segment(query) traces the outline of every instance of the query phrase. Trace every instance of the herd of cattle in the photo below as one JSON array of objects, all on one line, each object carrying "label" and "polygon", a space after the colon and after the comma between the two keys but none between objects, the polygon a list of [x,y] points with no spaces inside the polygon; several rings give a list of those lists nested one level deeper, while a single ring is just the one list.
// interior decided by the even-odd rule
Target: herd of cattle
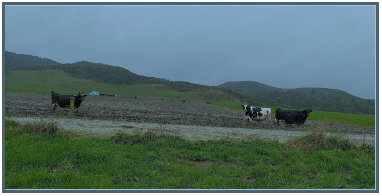
[{"label": "herd of cattle", "polygon": [[[307,109],[300,111],[283,110],[277,107],[274,122],[279,125],[279,121],[281,120],[288,124],[294,124],[303,125],[312,110],[311,109]],[[61,95],[51,91],[52,109],[55,110],[57,106],[65,108],[70,107],[70,100],[73,96],[74,100],[74,107],[77,108],[81,105],[81,102],[85,100],[86,95],[84,95],[84,92],[80,93],[80,92],[76,95]],[[272,117],[271,116],[271,108],[258,108],[249,106],[245,104],[246,105],[241,105],[245,113],[246,119],[250,121],[255,119],[256,121],[263,120],[270,121]],[[186,102],[183,99],[182,102]]]}]

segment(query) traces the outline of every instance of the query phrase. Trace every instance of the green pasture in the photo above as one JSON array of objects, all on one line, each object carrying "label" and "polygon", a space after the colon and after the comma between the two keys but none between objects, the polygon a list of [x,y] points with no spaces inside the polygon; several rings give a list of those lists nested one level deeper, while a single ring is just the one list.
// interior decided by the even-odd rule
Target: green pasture
[{"label": "green pasture", "polygon": [[311,120],[325,121],[327,122],[343,124],[353,126],[369,128],[375,128],[375,115],[355,114],[341,113],[333,112],[319,111],[315,111],[311,113],[310,114],[308,118]]},{"label": "green pasture", "polygon": [[175,136],[162,134],[157,130],[151,130],[145,133],[133,135],[119,133],[109,139],[90,138],[86,139],[79,139],[64,130],[60,130],[51,122],[20,124],[14,121],[5,120],[5,164],[4,177],[5,189],[322,189],[326,190],[341,189],[349,190],[356,189],[375,190],[375,145],[365,145],[357,146],[348,141],[335,137],[328,137],[320,133],[314,133],[297,139],[285,144],[257,139],[238,141],[228,139],[215,141],[189,141]]},{"label": "green pasture", "polygon": [[[374,129],[375,127],[375,115],[358,114],[340,113],[336,112],[320,111],[314,111],[309,114],[308,120],[312,120],[317,121],[332,123],[341,124],[351,126],[362,127],[370,129]],[[275,112],[277,108],[271,108],[273,114],[275,114]],[[292,109],[289,109],[282,108],[280,109],[290,110]]]},{"label": "green pasture", "polygon": [[47,93],[48,95],[52,90],[60,94],[76,94],[79,92],[84,92],[87,94],[93,91],[97,91],[106,94],[115,94],[121,97],[129,97],[136,96],[142,98],[159,97],[166,98],[181,99],[205,101],[209,101],[213,102],[216,100],[224,99],[226,97],[218,96],[216,95],[210,98],[204,96],[204,94],[213,94],[216,92],[208,93],[208,91],[214,91],[207,89],[200,91],[182,92],[170,89],[166,86],[161,84],[122,85],[103,84],[98,83],[93,80],[82,79],[73,77],[61,71],[55,70],[44,70],[42,71],[9,71],[5,73],[5,92]]},{"label": "green pasture", "polygon": [[[61,94],[76,94],[79,92],[84,92],[87,94],[93,91],[99,91],[100,93],[111,94],[115,94],[121,97],[128,97],[137,96],[141,98],[145,98],[156,97],[178,99],[193,100],[198,100],[202,102],[206,102],[208,101],[215,105],[241,111],[242,109],[240,105],[242,104],[237,98],[230,96],[223,92],[215,89],[206,89],[184,92],[169,89],[167,86],[160,84],[125,85],[101,84],[91,80],[75,78],[61,71],[55,70],[43,70],[41,71],[7,71],[5,74],[5,92],[47,93],[48,95],[52,90]],[[319,111],[313,111],[308,118],[308,120],[316,120],[368,128],[375,128],[375,115],[353,114]],[[276,108],[271,108],[274,115]]]},{"label": "green pasture", "polygon": [[102,84],[98,83],[93,80],[82,79],[73,77],[61,71],[55,70],[46,70],[42,71],[8,71],[5,75],[5,90],[8,92],[17,92],[40,93],[45,93],[49,94],[52,90],[60,94],[75,94],[79,92],[84,92],[87,94],[93,91],[99,91],[100,93],[111,94],[115,94],[122,97],[129,97],[136,96],[144,98],[155,97],[155,96],[176,98],[177,97],[181,97],[182,93],[177,91],[169,90],[163,88],[163,85],[157,84],[131,85],[120,85]]}]

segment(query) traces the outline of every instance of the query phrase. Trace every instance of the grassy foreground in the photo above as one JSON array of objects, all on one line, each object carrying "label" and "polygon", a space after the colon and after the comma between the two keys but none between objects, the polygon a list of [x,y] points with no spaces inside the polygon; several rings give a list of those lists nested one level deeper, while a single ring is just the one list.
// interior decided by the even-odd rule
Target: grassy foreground
[{"label": "grassy foreground", "polygon": [[313,133],[285,144],[260,140],[236,141],[228,140],[191,142],[175,136],[165,135],[156,129],[140,135],[131,135],[119,134],[109,139],[77,139],[67,132],[59,130],[55,124],[47,122],[23,125],[13,121],[5,120],[5,189],[375,189],[375,147],[371,145],[355,146],[347,140],[342,140],[335,137],[326,137],[321,133]]}]

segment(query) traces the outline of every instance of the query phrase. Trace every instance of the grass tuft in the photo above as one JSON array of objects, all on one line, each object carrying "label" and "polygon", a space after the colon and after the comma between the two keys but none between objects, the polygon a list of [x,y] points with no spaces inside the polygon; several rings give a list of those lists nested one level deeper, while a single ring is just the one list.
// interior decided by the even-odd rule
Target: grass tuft
[{"label": "grass tuft", "polygon": [[43,121],[35,122],[28,122],[22,125],[19,123],[12,120],[6,120],[6,130],[15,134],[16,135],[28,134],[32,133],[37,134],[57,134],[61,133],[56,123],[52,122]]},{"label": "grass tuft", "polygon": [[53,122],[39,121],[41,122],[28,123],[24,125],[24,127],[27,132],[41,134],[58,134],[59,132],[59,130],[57,124]]},{"label": "grass tuft", "polygon": [[357,149],[357,146],[354,144],[348,139],[342,139],[336,136],[328,136],[324,134],[326,133],[320,132],[313,132],[313,133],[297,138],[286,144],[289,149],[294,149],[299,150],[303,152],[313,152],[321,150],[327,150],[340,149],[344,151],[353,150]]},{"label": "grass tuft", "polygon": [[132,144],[130,145],[137,144],[141,144],[158,141],[158,140],[162,139],[168,141],[176,141],[185,140],[181,138],[181,137],[163,133],[155,129],[149,129],[149,130],[142,134],[135,134],[133,135],[121,132],[116,134],[117,135],[113,137],[114,139],[114,143],[119,144]]},{"label": "grass tuft", "polygon": [[5,122],[5,126],[6,128],[17,127],[21,126],[21,124],[20,123],[13,120],[6,120]]}]

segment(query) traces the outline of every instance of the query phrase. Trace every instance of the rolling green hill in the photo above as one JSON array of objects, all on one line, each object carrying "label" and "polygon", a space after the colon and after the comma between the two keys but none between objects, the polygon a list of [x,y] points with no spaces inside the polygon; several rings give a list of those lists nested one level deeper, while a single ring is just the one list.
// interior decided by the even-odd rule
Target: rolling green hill
[{"label": "rolling green hill", "polygon": [[39,70],[33,71],[22,70],[18,71],[8,71],[5,75],[5,92],[12,92],[43,93],[49,94],[52,90],[60,94],[75,94],[79,92],[84,92],[88,93],[94,91],[107,94],[115,94],[121,97],[129,97],[136,96],[142,98],[151,98],[156,97],[176,99],[195,100],[203,102],[212,102],[213,104],[236,109],[240,108],[240,99],[224,90],[213,88],[209,88],[186,91],[178,91],[168,87],[164,84],[149,84],[127,85],[117,85],[104,83],[100,83],[94,80],[78,78],[72,76],[60,70]]},{"label": "rolling green hill", "polygon": [[40,69],[45,66],[47,66],[58,65],[59,63],[50,59],[44,58],[42,58],[35,56],[23,54],[18,54],[11,52],[5,51],[5,56],[4,54],[5,62],[5,71],[12,70],[33,70]]},{"label": "rolling green hill", "polygon": [[314,110],[329,111],[347,113],[352,113],[375,114],[375,101],[373,100],[359,98],[343,91],[339,90],[324,88],[307,88],[285,89],[278,88],[259,83],[260,82],[244,81],[239,82],[229,82],[216,86],[220,88],[228,89],[241,94],[256,98],[262,101],[267,101],[277,103],[282,103],[291,108],[311,108]]},{"label": "rolling green hill", "polygon": [[[5,51],[5,69],[6,67],[5,84],[5,91],[21,91],[26,92],[31,91],[46,92],[55,89],[66,92],[75,93],[79,91],[89,92],[93,90],[108,94],[116,94],[121,96],[162,97],[166,97],[188,99],[196,99],[206,101],[219,101],[230,106],[234,100],[235,105],[245,103],[255,106],[266,107],[294,108],[297,109],[310,108],[317,110],[350,113],[375,114],[375,100],[370,100],[362,99],[339,90],[319,88],[282,89],[255,82],[228,82],[215,87],[195,84],[189,82],[179,81],[171,81],[159,78],[138,75],[130,71],[120,67],[84,61],[68,64],[61,64],[52,60],[29,55],[19,54]],[[29,70],[33,72],[24,72],[20,70]],[[60,82],[61,79],[66,82]],[[130,90],[136,88],[133,92]],[[60,80],[56,79],[62,77]]]},{"label": "rolling green hill", "polygon": [[[23,64],[11,63],[14,62],[26,62],[32,59],[36,61],[43,60],[39,57],[28,55],[19,55],[14,53],[6,52],[5,62],[7,69],[5,78],[9,81],[6,83],[6,91],[18,91],[26,92],[35,90],[42,93],[52,88],[57,89],[57,86],[65,92],[72,93],[77,93],[73,87],[76,82],[76,90],[88,82],[79,81],[78,79],[84,79],[93,81],[94,83],[90,84],[84,89],[77,91],[84,91],[88,92],[93,90],[108,94],[116,94],[122,96],[131,96],[133,95],[124,93],[124,88],[129,88],[134,89],[136,85],[142,87],[155,86],[156,89],[165,92],[154,91],[150,88],[138,88],[139,90],[135,90],[134,96],[149,97],[167,97],[187,99],[195,99],[204,101],[213,101],[214,104],[224,104],[233,107],[232,100],[234,100],[236,106],[244,101],[254,102],[264,105],[267,103],[240,94],[229,90],[209,86],[194,84],[189,82],[179,81],[171,81],[159,78],[138,75],[130,71],[120,67],[84,61],[68,64],[58,64],[54,61],[50,64],[41,62],[40,65],[35,63],[26,70],[33,70],[36,72],[22,72],[25,66]],[[42,79],[37,79],[33,83],[31,79],[18,81],[18,78],[27,78],[32,77],[37,78],[36,74],[43,74],[38,77]],[[59,80],[56,80],[61,77],[63,73],[68,74]],[[54,69],[62,72],[52,72]],[[13,75],[16,80],[10,80]],[[20,70],[20,72],[13,72],[16,70]],[[52,73],[48,75],[42,73]],[[68,80],[68,76],[73,77]],[[50,81],[57,81],[57,83],[52,82]],[[13,66],[8,66],[9,63]],[[60,82],[61,80],[67,82]],[[127,85],[131,87],[124,87]],[[51,88],[44,88],[49,86]],[[151,95],[145,95],[146,93]],[[104,86],[108,87],[102,88]]]}]

